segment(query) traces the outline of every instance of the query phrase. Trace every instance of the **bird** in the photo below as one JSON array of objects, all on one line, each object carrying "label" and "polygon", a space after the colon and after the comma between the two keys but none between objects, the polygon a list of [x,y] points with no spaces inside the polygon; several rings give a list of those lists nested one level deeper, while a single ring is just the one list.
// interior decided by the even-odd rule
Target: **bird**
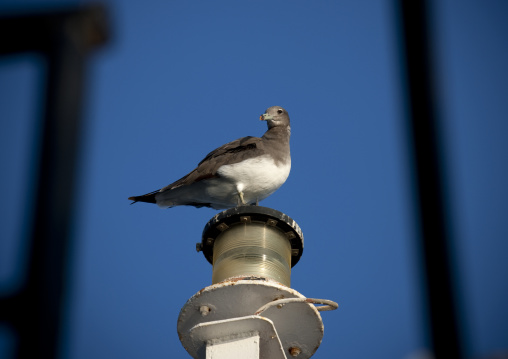
[{"label": "bird", "polygon": [[133,204],[137,202],[153,203],[162,208],[169,208],[182,205],[199,207],[209,207],[215,209],[225,209],[245,205],[258,205],[260,201],[271,195],[285,182],[289,175],[291,167],[290,147],[289,143],[291,131],[289,113],[281,106],[271,106],[260,117],[261,121],[266,121],[268,129],[262,137],[243,137],[223,145],[207,154],[194,170],[178,180],[158,190],[143,195],[129,197]]}]

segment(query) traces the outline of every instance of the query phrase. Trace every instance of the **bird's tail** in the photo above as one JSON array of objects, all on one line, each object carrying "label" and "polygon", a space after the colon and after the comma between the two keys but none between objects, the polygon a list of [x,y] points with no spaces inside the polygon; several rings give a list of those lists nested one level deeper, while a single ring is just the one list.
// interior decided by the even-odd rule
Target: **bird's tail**
[{"label": "bird's tail", "polygon": [[157,190],[143,195],[137,196],[133,196],[128,198],[128,200],[132,200],[134,202],[130,203],[133,204],[137,202],[156,203],[155,195],[160,192]]}]

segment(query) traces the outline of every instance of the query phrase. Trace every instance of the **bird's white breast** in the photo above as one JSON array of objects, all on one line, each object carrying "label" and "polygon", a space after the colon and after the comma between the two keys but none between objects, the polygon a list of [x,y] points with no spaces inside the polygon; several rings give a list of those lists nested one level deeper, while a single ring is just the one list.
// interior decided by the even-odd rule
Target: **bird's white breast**
[{"label": "bird's white breast", "polygon": [[291,166],[291,162],[289,157],[286,163],[277,165],[271,156],[266,155],[245,160],[234,164],[221,166],[217,173],[222,177],[230,180],[235,183],[237,190],[243,192],[246,203],[254,203],[267,197],[277,190],[286,180],[289,175]]}]

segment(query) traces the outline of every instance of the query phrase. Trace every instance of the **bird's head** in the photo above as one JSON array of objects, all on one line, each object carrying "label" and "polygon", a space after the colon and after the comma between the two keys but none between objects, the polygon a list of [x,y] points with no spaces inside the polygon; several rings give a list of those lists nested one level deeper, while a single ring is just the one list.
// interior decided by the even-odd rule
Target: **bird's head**
[{"label": "bird's head", "polygon": [[288,126],[289,128],[290,122],[289,115],[285,109],[279,106],[272,106],[265,111],[265,113],[260,116],[260,120],[267,121],[268,127],[269,128],[281,126]]}]

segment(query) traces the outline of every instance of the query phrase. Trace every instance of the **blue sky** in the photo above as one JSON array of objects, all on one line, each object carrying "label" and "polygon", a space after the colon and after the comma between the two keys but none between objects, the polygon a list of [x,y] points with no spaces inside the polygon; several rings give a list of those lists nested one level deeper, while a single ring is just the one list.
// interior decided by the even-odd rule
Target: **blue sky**
[{"label": "blue sky", "polygon": [[[305,237],[305,252],[292,274],[292,288],[309,297],[332,299],[341,305],[337,311],[323,313],[325,336],[314,358],[406,358],[428,347],[422,297],[406,138],[395,13],[392,1],[106,1],[110,13],[112,40],[92,56],[89,66],[80,180],[76,189],[77,211],[65,324],[62,358],[189,358],[178,339],[175,325],[181,307],[194,293],[211,284],[211,265],[194,249],[205,224],[218,211],[185,207],[162,210],[150,204],[129,205],[128,196],[142,194],[166,185],[186,174],[213,148],[242,136],[261,136],[267,128],[258,117],[269,106],[280,105],[288,110],[292,121],[292,171],[285,185],[261,204],[284,212],[297,221]],[[463,331],[469,359],[508,349],[508,257],[508,188],[508,84],[507,5],[506,1],[435,1],[432,22],[438,67],[440,104],[447,180]],[[23,276],[23,228],[29,206],[32,167],[40,104],[37,91],[43,82],[43,64],[34,56],[27,55],[0,59],[0,155],[2,187],[8,189],[1,204],[0,291],[9,292]],[[45,5],[44,1],[1,1],[2,9]],[[9,331],[0,324],[0,350],[9,350]]]}]

